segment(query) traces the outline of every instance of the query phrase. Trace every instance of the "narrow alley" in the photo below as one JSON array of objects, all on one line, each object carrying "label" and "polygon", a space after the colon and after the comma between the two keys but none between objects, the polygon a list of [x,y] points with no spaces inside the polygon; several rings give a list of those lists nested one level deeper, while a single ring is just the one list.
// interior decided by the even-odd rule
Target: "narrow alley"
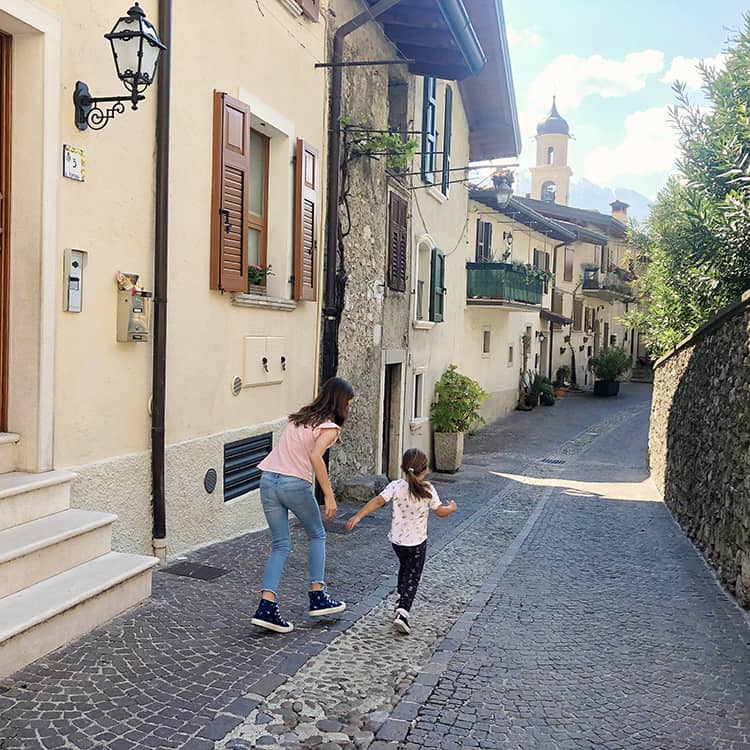
[{"label": "narrow alley", "polygon": [[390,621],[396,567],[386,537],[389,509],[369,517],[350,535],[342,524],[355,508],[343,506],[329,527],[328,584],[350,606],[341,620],[313,622],[306,617],[304,582],[305,543],[297,534],[280,598],[296,630],[285,636],[262,634],[249,624],[268,541],[265,533],[250,534],[191,553],[184,560],[216,568],[214,580],[200,580],[158,571],[151,600],[85,637],[33,663],[0,684],[0,749],[13,750],[44,748],[182,748],[200,750],[264,747],[387,748],[401,747],[730,749],[750,746],[750,627],[672,520],[648,478],[645,455],[650,399],[648,385],[625,384],[615,400],[570,394],[551,409],[512,413],[470,437],[461,471],[432,477],[442,497],[457,500],[460,512],[446,519],[432,518],[427,566],[414,609],[413,634],[395,634]]}]

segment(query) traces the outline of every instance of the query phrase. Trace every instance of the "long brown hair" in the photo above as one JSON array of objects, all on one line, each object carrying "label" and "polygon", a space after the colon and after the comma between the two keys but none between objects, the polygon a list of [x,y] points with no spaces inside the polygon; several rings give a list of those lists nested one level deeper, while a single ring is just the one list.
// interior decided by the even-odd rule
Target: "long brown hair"
[{"label": "long brown hair", "polygon": [[349,415],[349,403],[354,395],[354,389],[348,381],[339,377],[332,377],[325,382],[315,400],[289,416],[289,421],[299,426],[315,427],[326,421],[332,421],[341,427]]},{"label": "long brown hair", "polygon": [[405,475],[409,488],[410,494],[417,498],[426,499],[432,496],[432,485],[423,479],[419,479],[418,475],[422,474],[428,467],[428,459],[424,452],[416,448],[411,448],[404,453],[401,467]]}]

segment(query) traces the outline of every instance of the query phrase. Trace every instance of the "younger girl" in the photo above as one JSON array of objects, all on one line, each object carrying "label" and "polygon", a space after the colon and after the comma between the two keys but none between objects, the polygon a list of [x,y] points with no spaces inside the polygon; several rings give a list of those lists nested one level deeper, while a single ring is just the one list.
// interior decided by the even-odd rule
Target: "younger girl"
[{"label": "younger girl", "polygon": [[291,548],[289,525],[289,510],[297,517],[308,534],[308,557],[310,588],[309,597],[309,616],[322,616],[344,612],[346,604],[330,598],[325,590],[324,578],[326,534],[312,486],[313,472],[324,494],[325,518],[330,521],[335,515],[337,507],[323,457],[324,453],[339,437],[341,428],[348,416],[354,392],[350,383],[342,378],[334,377],[325,382],[315,400],[292,415],[277,445],[259,465],[262,472],[260,487],[261,502],[272,537],[272,551],[265,568],[260,603],[251,622],[260,627],[282,633],[293,631],[293,626],[280,615],[277,602],[280,579]]},{"label": "younger girl", "polygon": [[346,523],[347,531],[351,531],[365,516],[392,500],[392,521],[389,538],[400,563],[398,579],[399,600],[394,621],[396,628],[406,634],[411,632],[408,616],[420,581],[426,555],[428,512],[432,509],[440,517],[448,516],[457,510],[457,504],[452,500],[443,506],[434,487],[424,480],[429,466],[427,457],[420,449],[413,448],[404,452],[401,468],[406,478],[391,482],[379,495],[373,498]]}]

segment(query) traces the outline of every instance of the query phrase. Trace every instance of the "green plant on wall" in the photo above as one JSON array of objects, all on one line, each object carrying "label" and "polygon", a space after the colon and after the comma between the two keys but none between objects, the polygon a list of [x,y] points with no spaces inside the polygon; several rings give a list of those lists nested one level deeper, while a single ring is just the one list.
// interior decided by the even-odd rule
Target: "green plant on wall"
[{"label": "green plant on wall", "polygon": [[465,375],[459,373],[456,365],[451,364],[435,385],[435,400],[431,407],[431,416],[433,431],[451,433],[468,431],[476,424],[481,424],[485,421],[480,415],[478,410],[481,404],[489,395],[477,382]]},{"label": "green plant on wall", "polygon": [[540,269],[530,264],[515,260],[510,262],[514,270],[523,275],[525,284],[529,285],[538,280],[544,283],[554,283],[555,278],[553,273],[544,269]]},{"label": "green plant on wall", "polygon": [[419,145],[418,141],[414,139],[405,140],[400,133],[353,126],[348,116],[342,115],[339,119],[339,123],[345,131],[345,141],[349,158],[364,156],[371,158],[386,156],[386,165],[388,169],[397,172],[406,170],[417,152]]}]

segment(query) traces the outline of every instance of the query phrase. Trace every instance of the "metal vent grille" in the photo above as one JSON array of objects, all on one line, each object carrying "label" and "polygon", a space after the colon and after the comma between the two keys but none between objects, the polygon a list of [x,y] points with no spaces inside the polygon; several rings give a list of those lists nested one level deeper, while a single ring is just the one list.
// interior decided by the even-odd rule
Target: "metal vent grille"
[{"label": "metal vent grille", "polygon": [[240,496],[258,487],[260,483],[261,471],[256,467],[270,452],[274,443],[271,432],[237,441],[226,443],[224,447],[224,498],[225,502]]},{"label": "metal vent grille", "polygon": [[548,458],[550,457],[542,459],[541,460],[542,463],[558,465],[565,464],[567,460],[555,458]]}]

